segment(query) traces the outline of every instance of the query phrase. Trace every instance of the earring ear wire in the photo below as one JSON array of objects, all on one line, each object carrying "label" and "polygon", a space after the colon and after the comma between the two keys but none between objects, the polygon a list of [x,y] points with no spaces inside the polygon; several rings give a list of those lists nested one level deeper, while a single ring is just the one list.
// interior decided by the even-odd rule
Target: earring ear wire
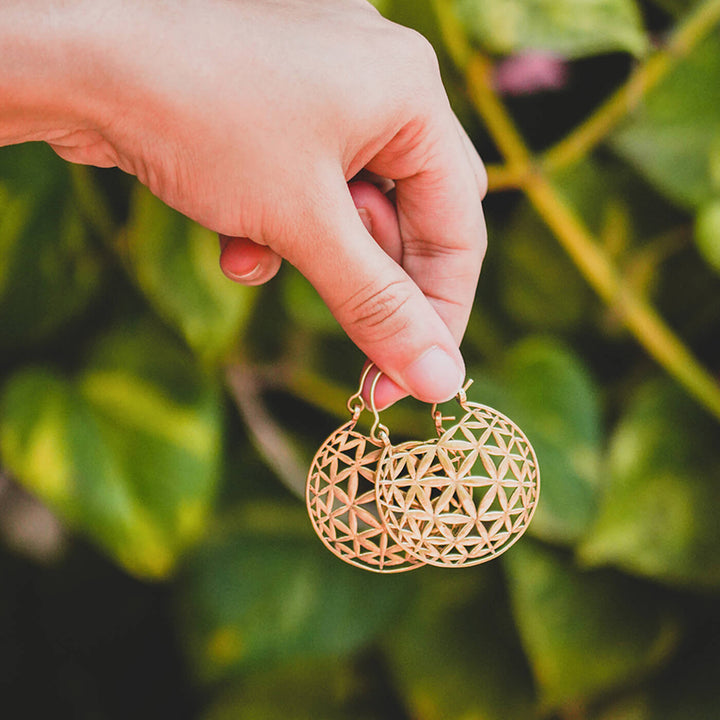
[{"label": "earring ear wire", "polygon": [[389,430],[385,425],[380,422],[380,418],[375,401],[375,391],[378,382],[383,373],[379,370],[372,380],[369,391],[369,399],[370,409],[374,417],[374,421],[370,431],[370,436],[373,441],[387,446],[390,445]]}]

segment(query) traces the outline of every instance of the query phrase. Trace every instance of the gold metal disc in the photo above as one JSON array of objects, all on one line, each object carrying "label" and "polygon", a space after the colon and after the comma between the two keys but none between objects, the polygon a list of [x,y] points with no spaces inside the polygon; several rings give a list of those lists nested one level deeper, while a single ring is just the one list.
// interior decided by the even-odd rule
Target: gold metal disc
[{"label": "gold metal disc", "polygon": [[354,419],[337,429],[321,446],[311,464],[306,487],[306,503],[314,529],[327,548],[344,561],[367,570],[385,573],[402,572],[420,567],[422,563],[414,558],[389,535],[380,518],[377,510],[374,484],[378,461],[383,448],[372,443],[369,438],[355,431]]},{"label": "gold metal disc", "polygon": [[474,403],[465,403],[466,415],[437,439],[424,442],[410,442],[387,447],[378,462],[376,481],[376,499],[379,512],[390,535],[412,556],[425,563],[438,566],[466,566],[480,564],[496,557],[509,548],[527,529],[537,505],[540,481],[537,460],[533,449],[523,432],[509,419],[492,408]]}]

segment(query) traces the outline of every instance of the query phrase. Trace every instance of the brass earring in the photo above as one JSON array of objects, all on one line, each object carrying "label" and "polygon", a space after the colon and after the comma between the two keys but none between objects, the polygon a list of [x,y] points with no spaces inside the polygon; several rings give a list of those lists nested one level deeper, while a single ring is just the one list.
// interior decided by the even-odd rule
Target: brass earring
[{"label": "brass earring", "polygon": [[[361,393],[373,365],[369,364],[362,375],[358,391],[347,402],[352,418],[330,435],[320,447],[311,464],[306,485],[306,504],[313,528],[326,547],[345,562],[367,570],[383,573],[393,573],[412,570],[422,565],[388,533],[377,508],[375,486],[378,462],[385,446],[382,438],[387,437],[387,430],[379,422],[379,417],[372,401],[371,406],[375,421],[369,436],[356,430],[357,421],[366,407]],[[371,397],[380,375],[379,371],[371,385]]]},{"label": "brass earring", "polygon": [[456,567],[480,564],[496,557],[509,548],[526,530],[536,509],[540,485],[538,464],[533,448],[525,435],[515,423],[494,409],[467,400],[466,391],[472,381],[465,385],[456,398],[465,415],[447,430],[442,426],[445,419],[434,405],[432,411],[439,437],[425,442],[408,442],[393,446],[388,439],[378,461],[375,486],[377,507],[385,527],[396,543],[420,562],[443,567]]}]

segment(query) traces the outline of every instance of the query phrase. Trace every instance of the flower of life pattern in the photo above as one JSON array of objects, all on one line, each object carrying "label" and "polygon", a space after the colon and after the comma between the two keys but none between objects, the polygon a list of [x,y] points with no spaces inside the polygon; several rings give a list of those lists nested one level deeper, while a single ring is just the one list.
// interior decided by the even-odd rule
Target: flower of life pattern
[{"label": "flower of life pattern", "polygon": [[389,536],[380,519],[377,511],[374,485],[377,463],[383,448],[372,444],[368,437],[354,431],[355,421],[350,421],[334,432],[322,445],[311,464],[306,489],[307,507],[314,529],[324,544],[336,555],[348,563],[369,570],[386,573],[413,570],[421,565]]},{"label": "flower of life pattern", "polygon": [[534,451],[523,433],[512,421],[491,408],[473,403],[465,403],[466,415],[439,438],[425,442],[410,442],[386,449],[379,461],[376,486],[377,505],[388,531],[399,544],[420,561],[436,566],[457,566],[478,564],[496,557],[510,547],[525,531],[534,513],[539,493],[539,471]]}]

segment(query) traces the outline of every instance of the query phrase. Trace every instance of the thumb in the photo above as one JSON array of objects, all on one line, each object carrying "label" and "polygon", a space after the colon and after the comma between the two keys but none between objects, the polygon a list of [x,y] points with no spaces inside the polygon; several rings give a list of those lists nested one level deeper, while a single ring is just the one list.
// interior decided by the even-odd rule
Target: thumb
[{"label": "thumb", "polygon": [[343,178],[334,191],[320,192],[309,200],[303,214],[307,221],[281,251],[310,281],[353,341],[381,370],[407,392],[424,402],[442,402],[456,394],[464,380],[464,364],[456,342],[448,328],[414,281],[372,238],[363,225]]}]

